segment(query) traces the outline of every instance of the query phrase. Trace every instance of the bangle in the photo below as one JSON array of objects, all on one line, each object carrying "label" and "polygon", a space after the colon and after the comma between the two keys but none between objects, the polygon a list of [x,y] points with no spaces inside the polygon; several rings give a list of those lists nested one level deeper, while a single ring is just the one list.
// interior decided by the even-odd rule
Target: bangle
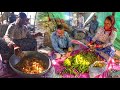
[{"label": "bangle", "polygon": [[94,43],[92,42],[94,41],[90,41],[90,44]]},{"label": "bangle", "polygon": [[96,45],[96,48],[99,48],[100,46],[101,45]]}]

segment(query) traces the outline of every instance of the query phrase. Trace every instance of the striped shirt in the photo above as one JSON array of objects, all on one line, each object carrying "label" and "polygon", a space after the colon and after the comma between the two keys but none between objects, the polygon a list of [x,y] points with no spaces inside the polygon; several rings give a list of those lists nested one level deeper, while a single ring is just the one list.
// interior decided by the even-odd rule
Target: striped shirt
[{"label": "striped shirt", "polygon": [[24,25],[25,26],[20,27],[16,24],[15,23],[11,23],[8,27],[6,32],[4,38],[7,44],[11,43],[10,42],[14,43],[13,40],[16,39],[21,39],[29,37],[31,37],[30,31],[26,28],[28,27]]}]

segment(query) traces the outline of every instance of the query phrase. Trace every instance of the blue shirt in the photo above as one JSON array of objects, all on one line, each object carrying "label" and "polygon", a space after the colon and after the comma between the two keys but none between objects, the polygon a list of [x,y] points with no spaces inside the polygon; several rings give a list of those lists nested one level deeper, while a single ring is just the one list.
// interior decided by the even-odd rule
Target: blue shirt
[{"label": "blue shirt", "polygon": [[60,36],[56,35],[56,32],[53,32],[51,37],[52,45],[55,51],[59,53],[65,53],[63,50],[63,48],[67,48],[71,47],[71,42],[69,36],[67,32],[65,32],[63,37],[58,37]]},{"label": "blue shirt", "polygon": [[93,19],[90,23],[90,26],[89,30],[97,30],[98,26],[98,21],[96,20],[94,21]]}]

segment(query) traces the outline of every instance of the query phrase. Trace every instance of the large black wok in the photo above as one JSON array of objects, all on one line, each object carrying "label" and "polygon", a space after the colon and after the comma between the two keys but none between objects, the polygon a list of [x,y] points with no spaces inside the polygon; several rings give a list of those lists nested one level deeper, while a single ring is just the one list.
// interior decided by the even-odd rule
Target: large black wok
[{"label": "large black wok", "polygon": [[13,67],[23,58],[21,58],[18,57],[14,54],[10,57],[9,64],[12,69],[19,75],[22,77],[29,78],[41,78],[47,73],[51,66],[51,62],[49,58],[43,54],[36,51],[24,51],[22,52],[26,55],[24,56],[29,58],[32,57],[40,58],[39,59],[46,63],[47,67],[47,69],[41,73],[39,74],[26,74],[20,71]]}]

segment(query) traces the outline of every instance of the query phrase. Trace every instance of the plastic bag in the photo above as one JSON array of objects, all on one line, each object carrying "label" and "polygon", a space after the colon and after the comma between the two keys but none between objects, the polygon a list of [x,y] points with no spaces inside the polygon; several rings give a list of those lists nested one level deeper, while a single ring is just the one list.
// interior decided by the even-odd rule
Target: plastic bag
[{"label": "plastic bag", "polygon": [[55,74],[55,68],[53,67],[51,67],[48,72],[44,75],[41,77],[46,78],[54,78]]},{"label": "plastic bag", "polygon": [[113,72],[112,70],[111,77],[112,78],[120,78],[120,71],[117,71]]},{"label": "plastic bag", "polygon": [[[105,66],[101,68],[99,67],[94,67],[95,63],[99,62],[97,61],[93,63],[89,68],[89,74],[90,78],[94,78],[99,75],[101,75],[106,69],[106,65],[107,65],[104,61],[105,65]],[[102,60],[102,62],[103,62],[103,61]]]},{"label": "plastic bag", "polygon": [[114,59],[110,58],[107,63],[106,68],[106,70],[101,74],[96,76],[95,78],[110,78],[111,76],[111,72],[110,71],[114,69],[113,65],[114,67],[113,63],[114,65]]},{"label": "plastic bag", "polygon": [[111,58],[109,61],[108,66],[109,64],[108,68],[110,73],[110,77],[113,78],[120,78],[120,64],[116,64],[114,60],[114,59]]}]

